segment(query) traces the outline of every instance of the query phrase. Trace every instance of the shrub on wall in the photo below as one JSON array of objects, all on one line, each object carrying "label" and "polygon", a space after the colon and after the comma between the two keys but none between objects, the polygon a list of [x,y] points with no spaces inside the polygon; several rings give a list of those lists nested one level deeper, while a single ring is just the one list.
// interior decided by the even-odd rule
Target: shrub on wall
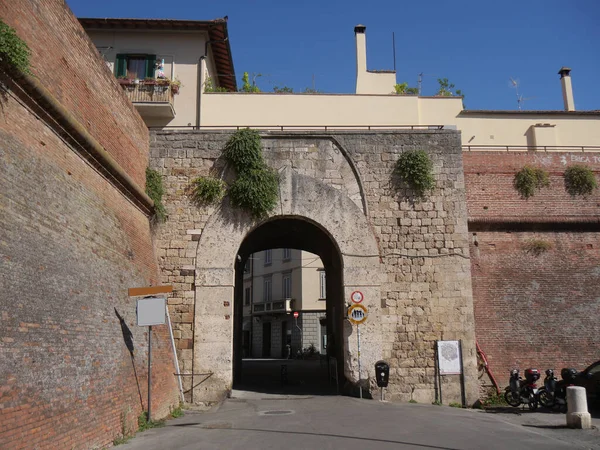
[{"label": "shrub on wall", "polygon": [[537,168],[526,166],[514,175],[513,185],[516,191],[520,194],[522,198],[527,199],[533,196],[538,189],[549,186],[549,173],[540,168]]},{"label": "shrub on wall", "polygon": [[593,171],[588,167],[584,165],[575,165],[568,167],[565,171],[564,176],[565,190],[572,196],[586,196],[591,194],[597,187],[597,183]]},{"label": "shrub on wall", "polygon": [[14,29],[0,20],[0,61],[8,64],[23,73],[30,74],[29,65],[30,49],[24,41],[18,37]]},{"label": "shrub on wall", "polygon": [[552,248],[552,244],[548,241],[543,240],[539,239],[531,239],[524,243],[523,246],[524,250],[528,253],[538,256],[544,253]]},{"label": "shrub on wall", "polygon": [[225,194],[226,188],[225,183],[219,179],[207,177],[197,177],[193,182],[193,196],[197,203],[202,203],[211,204],[219,202]]},{"label": "shrub on wall", "polygon": [[247,210],[256,218],[262,217],[269,213],[276,206],[278,194],[278,184],[279,178],[277,173],[272,169],[268,167],[262,167],[245,171],[239,175],[229,188],[229,193],[233,206],[237,206]]},{"label": "shrub on wall", "polygon": [[165,208],[162,202],[162,198],[164,191],[161,175],[157,171],[150,168],[146,168],[146,188],[145,190],[148,196],[154,201],[155,211],[154,219],[160,222],[164,222],[166,220],[167,216]]},{"label": "shrub on wall", "polygon": [[435,180],[433,176],[433,164],[428,154],[422,150],[411,150],[401,154],[396,164],[395,171],[410,187],[415,193],[417,197],[423,197],[427,191],[432,190],[435,186]]}]

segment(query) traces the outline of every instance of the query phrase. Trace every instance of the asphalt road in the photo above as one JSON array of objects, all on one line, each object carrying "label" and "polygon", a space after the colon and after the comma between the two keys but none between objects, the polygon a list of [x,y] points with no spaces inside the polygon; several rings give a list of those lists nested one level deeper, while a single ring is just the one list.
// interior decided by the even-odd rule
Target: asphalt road
[{"label": "asphalt road", "polygon": [[[165,426],[140,433],[128,443],[118,447],[123,450],[206,449],[345,449],[445,449],[450,450],[465,449],[544,449],[600,449],[600,431],[596,428],[592,430],[573,430],[565,428],[565,414],[542,412],[531,413],[517,409],[503,408],[493,413],[422,404],[396,404],[338,396],[272,396],[243,392],[210,411],[187,411],[184,417],[168,421]],[[597,428],[600,419],[593,419]]]}]

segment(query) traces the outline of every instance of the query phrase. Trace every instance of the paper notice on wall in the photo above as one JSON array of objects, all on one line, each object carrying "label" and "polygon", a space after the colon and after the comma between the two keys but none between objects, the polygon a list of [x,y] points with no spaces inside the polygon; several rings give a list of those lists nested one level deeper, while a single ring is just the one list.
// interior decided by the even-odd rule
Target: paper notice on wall
[{"label": "paper notice on wall", "polygon": [[462,365],[460,359],[460,352],[459,341],[437,341],[437,350],[439,373],[441,375],[462,374]]}]

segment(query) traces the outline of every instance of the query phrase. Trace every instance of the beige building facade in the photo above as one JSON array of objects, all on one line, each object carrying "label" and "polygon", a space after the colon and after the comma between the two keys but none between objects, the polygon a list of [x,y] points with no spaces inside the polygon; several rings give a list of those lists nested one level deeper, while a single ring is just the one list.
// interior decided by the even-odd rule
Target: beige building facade
[{"label": "beige building facade", "polygon": [[213,86],[235,91],[236,84],[228,37],[226,20],[200,21],[167,20],[161,19],[111,19],[79,18],[80,22],[115,75],[119,80],[125,92],[149,127],[184,126],[197,126],[200,122],[200,92],[209,78]]},{"label": "beige building facade", "polygon": [[250,255],[244,264],[243,323],[242,343],[244,356],[255,358],[291,358],[305,350],[325,355],[327,344],[326,319],[326,275],[323,263],[318,256],[306,251],[286,248],[264,250]]}]

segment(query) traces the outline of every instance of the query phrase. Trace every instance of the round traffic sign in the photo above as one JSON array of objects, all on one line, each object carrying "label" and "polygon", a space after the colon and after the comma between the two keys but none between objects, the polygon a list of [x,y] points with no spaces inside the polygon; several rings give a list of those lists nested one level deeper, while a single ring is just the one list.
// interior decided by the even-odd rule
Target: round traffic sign
[{"label": "round traffic sign", "polygon": [[358,291],[354,291],[353,293],[352,291],[351,298],[352,302],[357,304],[362,302],[364,298],[362,292]]},{"label": "round traffic sign", "polygon": [[353,324],[357,325],[361,324],[366,321],[367,317],[367,309],[365,306],[358,304],[354,304],[348,308],[347,316],[349,321]]},{"label": "round traffic sign", "polygon": [[297,311],[296,310],[293,314],[294,318],[298,318],[299,316],[299,312]]}]

